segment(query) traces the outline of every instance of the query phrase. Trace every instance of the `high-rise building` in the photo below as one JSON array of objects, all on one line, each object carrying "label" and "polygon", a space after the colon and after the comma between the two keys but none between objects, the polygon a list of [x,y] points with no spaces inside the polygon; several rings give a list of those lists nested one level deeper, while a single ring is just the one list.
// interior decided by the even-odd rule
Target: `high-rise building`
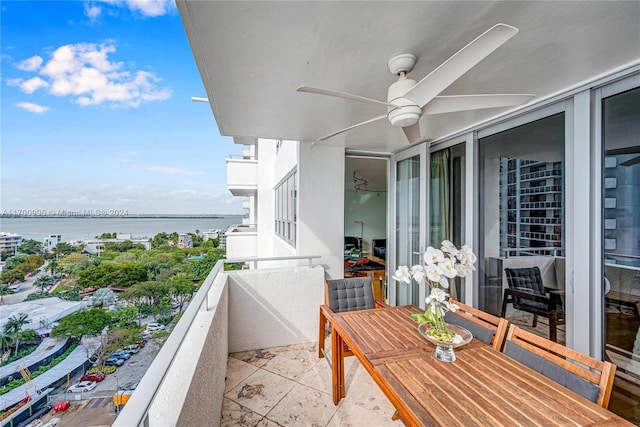
[{"label": "high-rise building", "polygon": [[546,253],[534,248],[557,248],[561,254],[563,246],[562,224],[563,212],[563,162],[548,163],[512,158],[502,158],[500,162],[500,191],[501,195],[500,218],[500,248],[502,253],[506,255],[516,255],[520,253],[511,249],[525,249],[524,253]]}]

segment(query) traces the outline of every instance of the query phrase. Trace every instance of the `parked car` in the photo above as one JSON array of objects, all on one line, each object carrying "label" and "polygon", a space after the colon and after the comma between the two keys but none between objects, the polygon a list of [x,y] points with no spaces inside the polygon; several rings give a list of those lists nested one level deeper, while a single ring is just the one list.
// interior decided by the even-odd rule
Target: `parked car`
[{"label": "parked car", "polygon": [[17,284],[13,284],[9,285],[9,288],[15,293],[20,292],[22,288],[22,283],[15,283]]},{"label": "parked car", "polygon": [[113,352],[110,356],[111,358],[115,358],[119,359],[128,360],[131,356],[131,354],[127,352],[121,351],[115,351],[117,352]]},{"label": "parked car", "polygon": [[101,372],[96,372],[98,373],[91,373],[83,375],[80,380],[83,381],[93,381],[98,382],[102,381],[105,377],[105,374]]},{"label": "parked car", "polygon": [[136,344],[130,344],[132,345],[125,346],[121,351],[127,352],[133,354],[137,353],[140,349],[140,345]]},{"label": "parked car", "polygon": [[68,401],[58,401],[60,402],[56,402],[53,408],[53,412],[63,412],[67,410],[70,406],[70,402]]},{"label": "parked car", "polygon": [[146,331],[151,332],[153,332],[163,330],[165,329],[165,326],[159,323],[153,322],[146,325]]},{"label": "parked car", "polygon": [[94,381],[82,381],[75,384],[74,384],[68,388],[67,392],[72,392],[76,393],[93,390],[96,386],[98,384]]},{"label": "parked car", "polygon": [[113,357],[110,357],[105,360],[105,365],[110,366],[121,366],[124,364],[124,360]]}]

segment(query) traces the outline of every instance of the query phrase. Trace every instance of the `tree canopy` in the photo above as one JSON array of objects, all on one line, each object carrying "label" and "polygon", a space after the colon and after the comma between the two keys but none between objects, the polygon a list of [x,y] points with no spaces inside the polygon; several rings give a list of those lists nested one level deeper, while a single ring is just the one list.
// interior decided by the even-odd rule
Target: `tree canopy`
[{"label": "tree canopy", "polygon": [[99,308],[96,308],[85,311],[79,311],[60,319],[59,324],[52,328],[51,335],[55,337],[62,337],[67,336],[75,338],[79,338],[83,335],[95,336],[100,334],[106,326],[110,325],[111,319],[111,315],[105,311]]},{"label": "tree canopy", "polygon": [[44,250],[43,245],[41,242],[31,239],[27,239],[22,241],[21,245],[18,248],[18,252],[25,254],[38,255],[43,254]]}]

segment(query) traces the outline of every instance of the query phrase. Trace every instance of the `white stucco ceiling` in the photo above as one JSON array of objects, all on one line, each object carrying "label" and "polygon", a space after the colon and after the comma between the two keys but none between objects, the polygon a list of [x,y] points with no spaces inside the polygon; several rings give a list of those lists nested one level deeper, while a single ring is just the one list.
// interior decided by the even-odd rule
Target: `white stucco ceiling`
[{"label": "white stucco ceiling", "polygon": [[[445,90],[442,95],[489,93],[535,93],[533,103],[612,70],[640,62],[640,1],[595,1],[541,2],[489,1],[365,2],[241,2],[176,0],[221,134],[239,137],[259,137],[311,141],[332,132],[385,113],[385,108],[347,100],[295,92],[298,86],[304,84],[385,100],[387,87],[397,79],[387,69],[387,61],[396,54],[411,53],[419,58],[410,76],[419,80],[484,31],[501,22],[517,27],[521,31]],[[348,149],[378,152],[395,152],[409,145],[403,133],[384,119],[318,143],[345,145]],[[421,117],[422,140],[434,140],[503,113],[508,109],[492,109]]]}]

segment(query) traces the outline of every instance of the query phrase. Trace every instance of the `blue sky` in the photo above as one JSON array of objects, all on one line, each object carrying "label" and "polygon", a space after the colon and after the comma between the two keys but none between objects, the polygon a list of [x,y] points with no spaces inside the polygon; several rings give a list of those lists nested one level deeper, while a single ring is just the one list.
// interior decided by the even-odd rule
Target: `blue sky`
[{"label": "blue sky", "polygon": [[1,1],[1,128],[0,141],[1,175],[1,210],[126,210],[130,213],[243,213],[240,199],[234,198],[226,188],[226,156],[242,153],[229,137],[221,137],[208,103],[191,103],[191,96],[207,97],[174,1],[110,1]]}]

